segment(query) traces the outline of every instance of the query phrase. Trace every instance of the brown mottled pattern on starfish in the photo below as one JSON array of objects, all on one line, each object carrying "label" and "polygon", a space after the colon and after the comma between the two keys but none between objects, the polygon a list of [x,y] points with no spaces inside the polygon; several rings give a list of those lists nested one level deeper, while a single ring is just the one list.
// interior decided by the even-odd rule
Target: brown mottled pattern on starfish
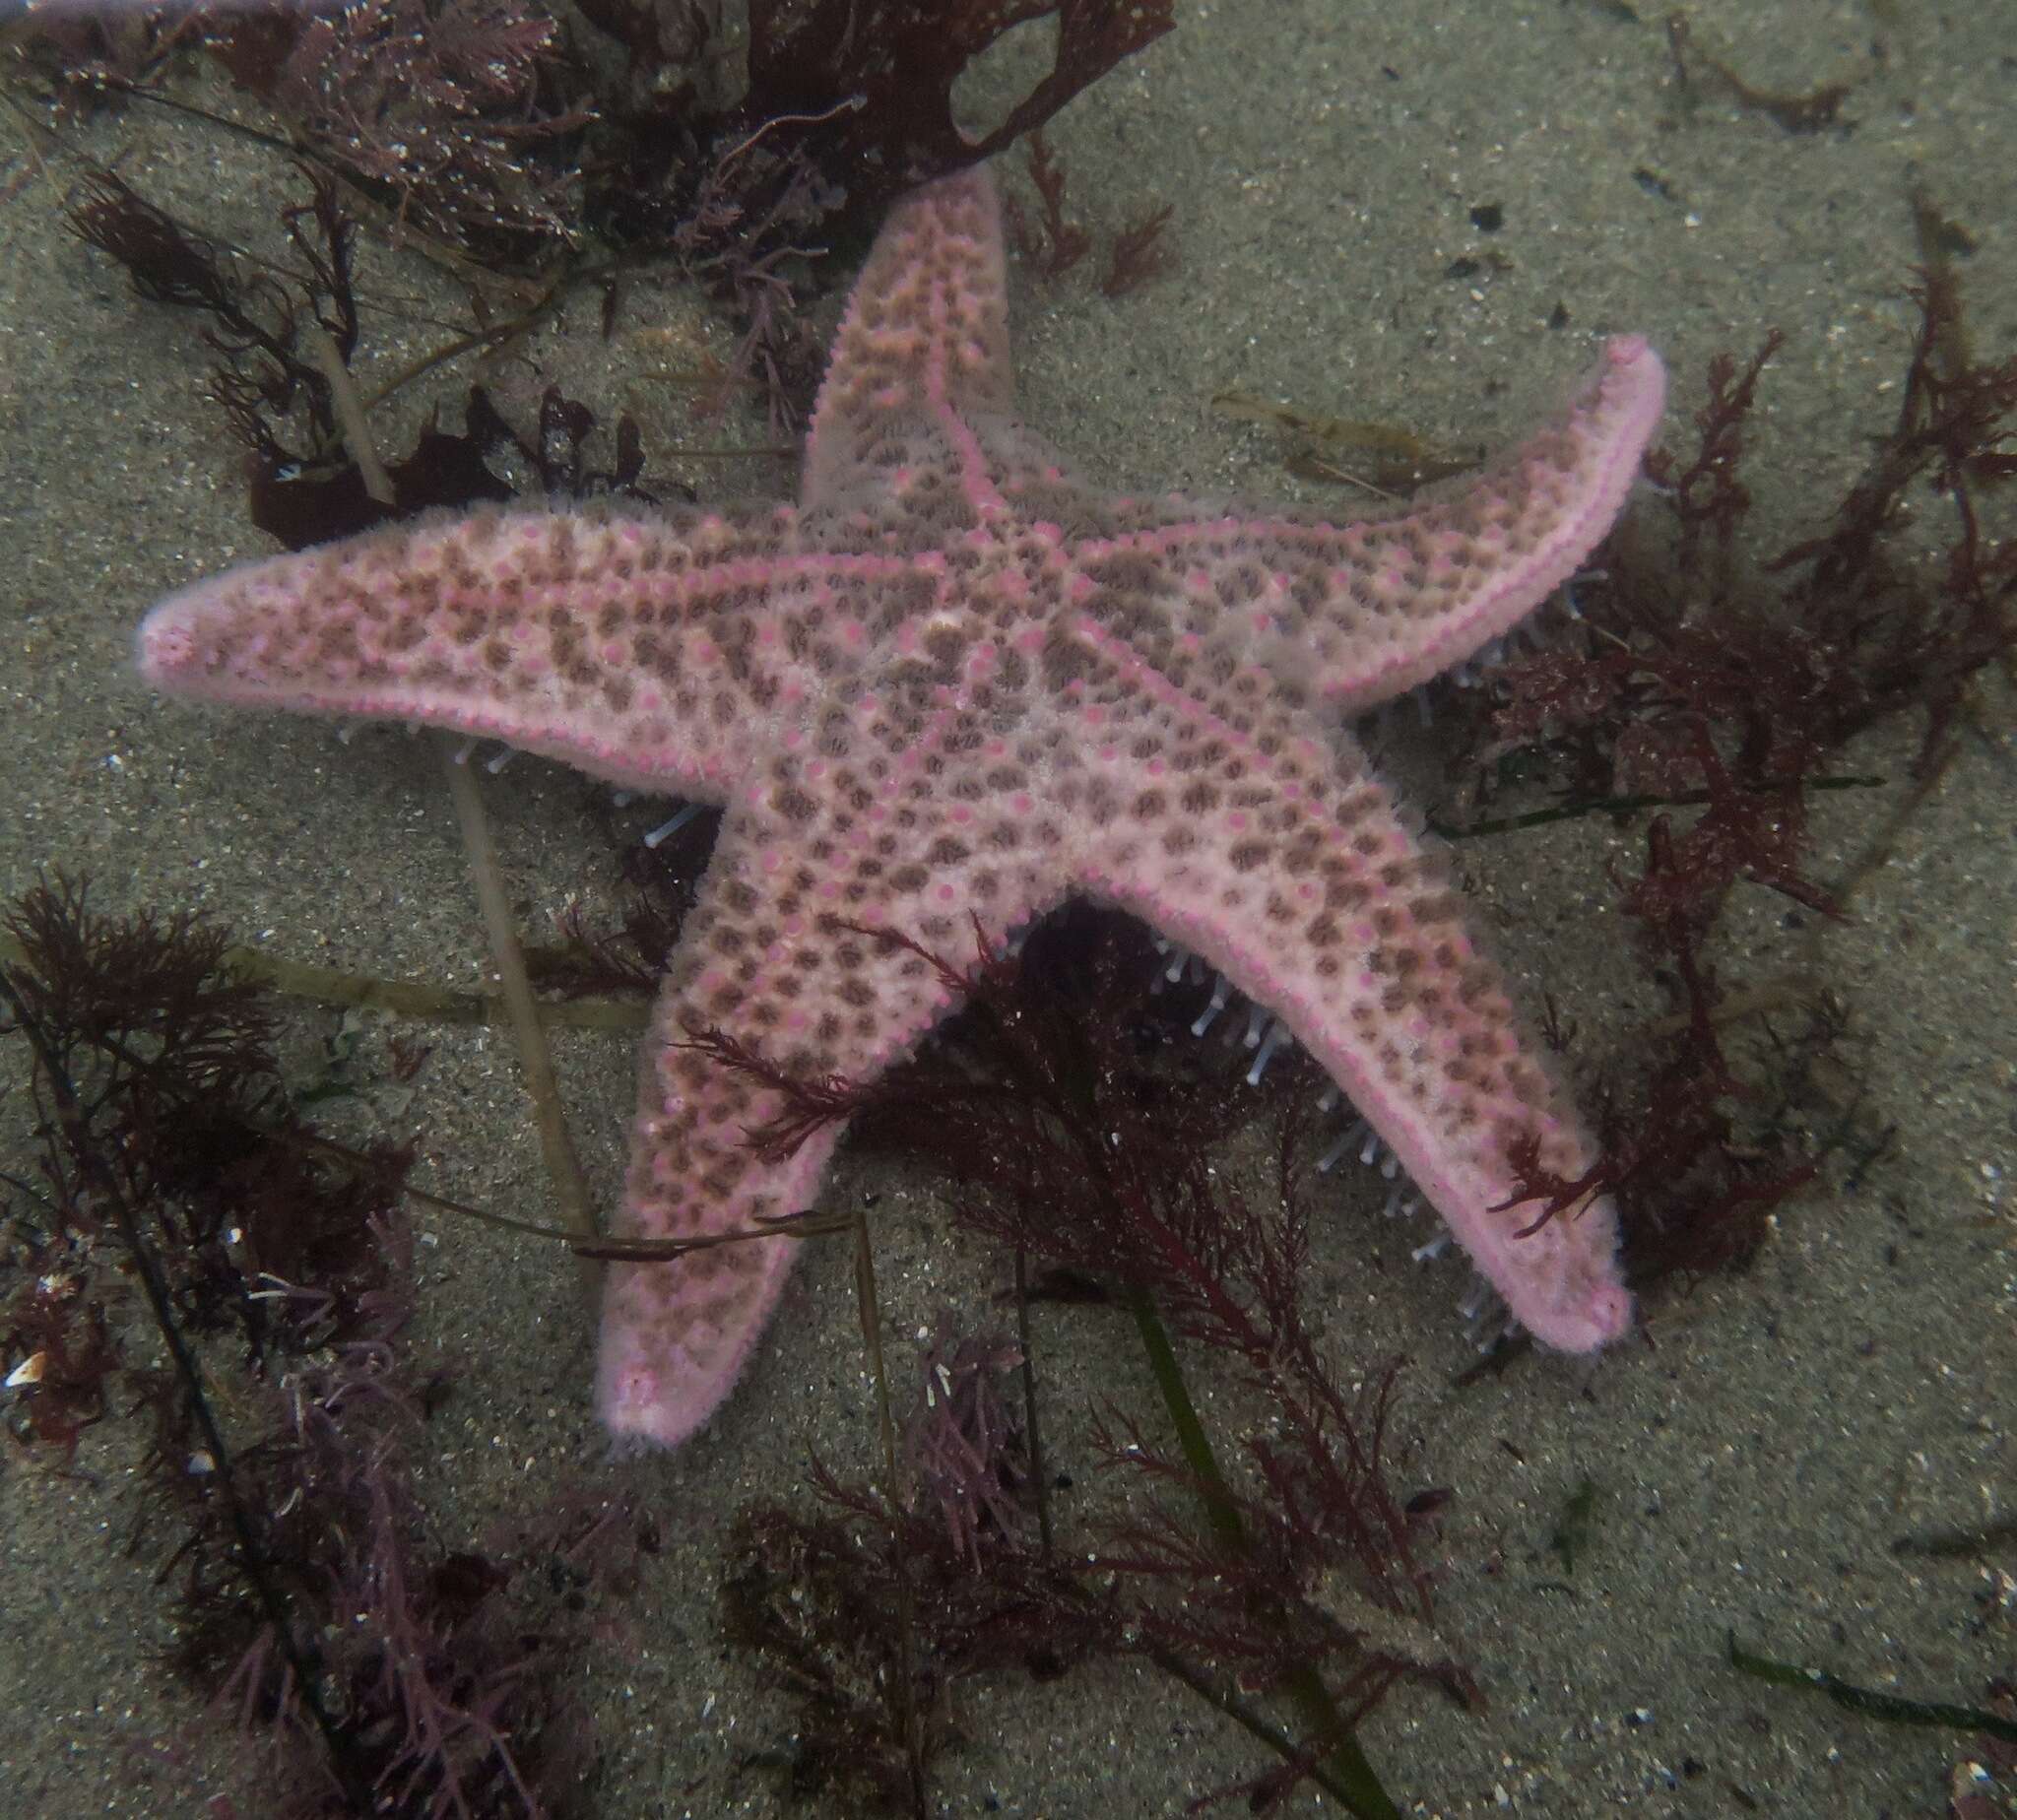
[{"label": "brown mottled pattern on starfish", "polygon": [[[141,668],[161,688],[213,699],[446,725],[552,754],[606,778],[726,805],[718,849],[668,972],[643,1059],[636,1134],[619,1231],[652,1238],[714,1236],[813,1204],[838,1132],[819,1132],[781,1164],[752,1157],[745,1136],[778,1110],[775,1095],[682,1043],[715,1027],[798,1072],[873,1077],[947,1010],[944,981],[917,955],[846,927],[888,928],[957,957],[973,924],[1005,932],[1075,892],[1132,908],[1271,1008],[1352,1096],[1523,1323],[1551,1345],[1594,1348],[1628,1325],[1610,1207],[1600,1202],[1521,1238],[1515,1145],[1537,1140],[1542,1165],[1573,1178],[1591,1163],[1589,1142],[1462,925],[1459,900],[1335,721],[1467,658],[1538,606],[1594,548],[1621,507],[1662,404],[1660,364],[1640,341],[1615,340],[1558,422],[1467,487],[1364,523],[1105,496],[1073,478],[1013,414],[1001,240],[992,184],[978,171],[925,189],[896,209],[869,260],[839,333],[809,442],[801,505],[645,518],[547,511],[437,519],[240,569],[164,601],[141,628]],[[599,1399],[614,1429],[675,1444],[705,1422],[734,1384],[775,1303],[794,1246],[771,1239],[610,1269]]]}]

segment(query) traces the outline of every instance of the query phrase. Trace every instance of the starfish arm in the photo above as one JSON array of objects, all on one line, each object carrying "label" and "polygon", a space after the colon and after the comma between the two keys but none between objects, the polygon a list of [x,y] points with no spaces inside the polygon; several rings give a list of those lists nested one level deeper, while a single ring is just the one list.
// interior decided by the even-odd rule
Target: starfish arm
[{"label": "starfish arm", "polygon": [[930,599],[935,582],[900,557],[798,552],[792,508],[632,519],[593,513],[481,513],[464,519],[425,518],[323,548],[244,565],[172,595],[150,612],[137,636],[140,673],[163,692],[221,702],[444,726],[542,752],[618,783],[719,800],[749,743],[800,715],[806,698],[849,668],[874,634],[838,604],[845,595],[882,619]]},{"label": "starfish arm", "polygon": [[1054,783],[1061,819],[1089,832],[1072,854],[1080,887],[1136,913],[1220,969],[1239,990],[1269,1007],[1351,1097],[1520,1321],[1543,1342],[1568,1350],[1593,1350],[1625,1332],[1632,1304],[1618,1277],[1614,1210],[1602,1201],[1519,1237],[1536,1209],[1507,1204],[1522,1191],[1515,1146],[1535,1138],[1541,1167],[1573,1180],[1593,1164],[1592,1147],[1560,1090],[1522,1034],[1497,970],[1475,952],[1460,919],[1458,894],[1407,832],[1353,743],[1337,753],[1251,669],[1216,686],[1205,675],[1166,676],[1087,618],[1076,627],[1076,762]]},{"label": "starfish arm", "polygon": [[982,166],[915,190],[897,206],[878,236],[850,299],[817,400],[806,451],[802,496],[808,515],[872,512],[885,526],[893,513],[939,528],[971,527],[1005,510],[999,484],[1004,460],[1021,465],[1014,439],[1003,240],[995,185]]},{"label": "starfish arm", "polygon": [[[964,739],[958,708],[863,699],[839,756],[783,756],[735,795],[699,900],[683,928],[644,1053],[632,1159],[618,1234],[653,1239],[712,1238],[813,1205],[842,1125],[822,1125],[783,1158],[764,1156],[749,1140],[784,1110],[781,1094],[689,1042],[699,1031],[720,1032],[802,1079],[868,1081],[903,1055],[952,1006],[944,979],[913,950],[876,938],[878,928],[900,933],[955,960],[973,941],[974,917],[997,936],[1063,897],[1065,872],[1022,827],[1012,807],[1017,757],[1004,741],[988,757],[1010,784],[1005,796],[987,790],[979,769],[954,777],[947,741]],[[706,1423],[739,1378],[789,1275],[797,1240],[766,1239],[718,1245],[668,1263],[613,1265],[607,1285],[597,1406],[612,1432],[676,1446]]]},{"label": "starfish arm", "polygon": [[1599,362],[1556,421],[1483,474],[1401,511],[1341,526],[1292,513],[1168,518],[1078,546],[1078,558],[1094,581],[1124,584],[1150,563],[1162,572],[1165,617],[1177,631],[1221,637],[1245,660],[1311,684],[1349,715],[1376,706],[1462,663],[1514,627],[1568,580],[1606,535],[1623,507],[1664,405],[1664,367],[1643,338],[1625,337],[1607,342]]}]

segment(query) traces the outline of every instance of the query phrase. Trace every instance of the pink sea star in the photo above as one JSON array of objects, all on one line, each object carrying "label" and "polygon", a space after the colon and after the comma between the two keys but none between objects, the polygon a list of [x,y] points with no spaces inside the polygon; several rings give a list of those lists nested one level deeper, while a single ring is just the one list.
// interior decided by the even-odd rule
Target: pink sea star
[{"label": "pink sea star", "polygon": [[[775,1095],[683,1042],[715,1027],[808,1075],[873,1076],[948,1010],[946,987],[916,955],[848,926],[888,927],[947,954],[981,922],[1003,932],[1076,892],[1133,910],[1268,1005],[1349,1094],[1522,1323],[1552,1346],[1594,1349],[1629,1325],[1610,1206],[1597,1202],[1523,1238],[1516,1146],[1564,1179],[1590,1166],[1590,1144],[1460,923],[1458,899],[1335,718],[1396,696],[1470,656],[1547,599],[1600,540],[1620,510],[1663,403],[1662,368],[1641,340],[1613,340],[1562,418],[1479,481],[1414,510],[1338,527],[1303,513],[1204,510],[1184,498],[1113,499],[1070,476],[1013,414],[1002,244],[992,181],[977,170],[924,188],[896,208],[871,255],[837,338],[806,451],[802,503],[642,518],[556,511],[430,520],[238,568],[158,605],[138,635],[141,670],[163,690],[231,702],[450,726],[553,755],[612,781],[728,805],[714,859],[668,971],[644,1062],[621,1233],[657,1237],[717,1234],[812,1204],[838,1131],[820,1132],[783,1163],[757,1160],[744,1138],[776,1112]],[[777,1298],[796,1245],[771,1238],[610,1269],[598,1398],[613,1430],[677,1444],[706,1421],[736,1381]]]}]

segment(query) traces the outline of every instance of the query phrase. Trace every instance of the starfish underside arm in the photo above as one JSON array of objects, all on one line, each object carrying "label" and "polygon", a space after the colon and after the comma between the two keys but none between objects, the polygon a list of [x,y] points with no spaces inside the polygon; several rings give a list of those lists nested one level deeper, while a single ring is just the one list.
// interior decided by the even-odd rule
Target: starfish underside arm
[{"label": "starfish underside arm", "polygon": [[1080,886],[1136,913],[1223,971],[1236,988],[1269,1007],[1352,1098],[1521,1322],[1547,1344],[1587,1351],[1622,1333],[1631,1308],[1616,1272],[1614,1213],[1602,1202],[1520,1236],[1535,1206],[1501,1206],[1522,1192],[1514,1146],[1533,1138],[1540,1167],[1572,1180],[1591,1166],[1593,1152],[1566,1100],[1521,1031],[1497,969],[1472,949],[1448,880],[1407,832],[1353,743],[1340,755],[1273,695],[1265,674],[1252,669],[1218,684],[1204,670],[1166,676],[1088,619],[1078,625],[1071,689],[1079,719],[1073,765],[1055,779],[1060,820],[1082,832],[1072,853]]},{"label": "starfish underside arm", "polygon": [[616,782],[717,801],[725,795],[751,742],[804,719],[807,702],[852,671],[887,624],[924,612],[939,584],[901,557],[800,551],[792,507],[632,519],[597,513],[487,512],[463,519],[432,518],[234,569],[170,597],[149,613],[137,639],[141,674],[163,691],[206,700],[448,727],[553,756]]},{"label": "starfish underside arm", "polygon": [[[944,740],[957,731],[952,711],[886,700],[861,703],[841,756],[780,759],[736,792],[699,900],[683,931],[643,1058],[639,1115],[619,1234],[657,1239],[716,1236],[811,1206],[842,1124],[821,1125],[784,1159],[765,1159],[748,1142],[784,1109],[780,1093],[688,1042],[698,1032],[720,1032],[803,1080],[871,1081],[951,1008],[947,982],[918,954],[863,931],[896,931],[957,966],[972,958],[975,919],[995,938],[1053,904],[1067,889],[1064,869],[986,783],[982,765],[955,765]],[[607,1291],[598,1405],[612,1430],[675,1445],[703,1425],[736,1382],[781,1292],[797,1241],[763,1240],[713,1247],[673,1263],[614,1265]],[[1011,799],[1023,764],[1007,742],[989,757]]]},{"label": "starfish underside arm", "polygon": [[1078,549],[1088,574],[1123,584],[1151,565],[1160,577],[1177,577],[1179,593],[1162,584],[1168,618],[1175,631],[1223,640],[1245,661],[1263,663],[1354,714],[1403,693],[1471,657],[1546,601],[1600,544],[1621,509],[1661,413],[1665,386],[1661,362],[1642,339],[1621,337],[1608,343],[1598,365],[1555,422],[1490,469],[1406,510],[1340,526],[1300,514],[1242,513],[1211,519],[1158,515],[1155,506],[1138,508],[1143,524]]}]

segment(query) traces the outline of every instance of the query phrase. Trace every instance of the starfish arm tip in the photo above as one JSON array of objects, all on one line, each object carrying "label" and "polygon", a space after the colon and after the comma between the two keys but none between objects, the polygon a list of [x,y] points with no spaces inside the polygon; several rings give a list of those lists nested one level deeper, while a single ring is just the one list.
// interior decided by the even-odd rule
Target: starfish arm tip
[{"label": "starfish arm tip", "polygon": [[620,1331],[606,1330],[596,1391],[596,1411],[614,1439],[620,1443],[644,1443],[668,1449],[677,1448],[696,1434],[725,1399],[733,1381],[687,1379],[683,1382],[670,1379]]},{"label": "starfish arm tip", "polygon": [[1563,1352],[1586,1353],[1596,1352],[1623,1337],[1633,1326],[1635,1304],[1630,1292],[1614,1280],[1594,1283],[1572,1303],[1552,1309],[1535,1321],[1524,1322],[1542,1343]]},{"label": "starfish arm tip", "polygon": [[1642,457],[1665,411],[1667,374],[1664,363],[1646,336],[1634,334],[1613,337],[1604,344],[1605,364],[1596,388],[1613,425],[1609,440],[1615,470],[1628,481],[1637,474]]},{"label": "starfish arm tip", "polygon": [[174,603],[170,600],[154,609],[142,621],[135,636],[133,655],[136,669],[143,680],[157,688],[164,687],[187,660],[189,644],[187,629],[165,612]]},{"label": "starfish arm tip", "polygon": [[1619,1275],[1616,1209],[1608,1199],[1600,1199],[1579,1212],[1562,1214],[1531,1234],[1508,1238],[1496,1219],[1488,1233],[1466,1231],[1469,1221],[1453,1221],[1453,1227],[1500,1292],[1514,1316],[1541,1344],[1562,1352],[1584,1354],[1597,1351],[1624,1337],[1634,1325],[1635,1301]]},{"label": "starfish arm tip", "polygon": [[755,1271],[747,1293],[722,1304],[690,1276],[690,1262],[615,1267],[607,1291],[594,1406],[615,1441],[675,1449],[702,1431],[729,1398],[753,1354],[795,1255],[792,1246],[771,1242],[736,1249],[748,1253]]}]

